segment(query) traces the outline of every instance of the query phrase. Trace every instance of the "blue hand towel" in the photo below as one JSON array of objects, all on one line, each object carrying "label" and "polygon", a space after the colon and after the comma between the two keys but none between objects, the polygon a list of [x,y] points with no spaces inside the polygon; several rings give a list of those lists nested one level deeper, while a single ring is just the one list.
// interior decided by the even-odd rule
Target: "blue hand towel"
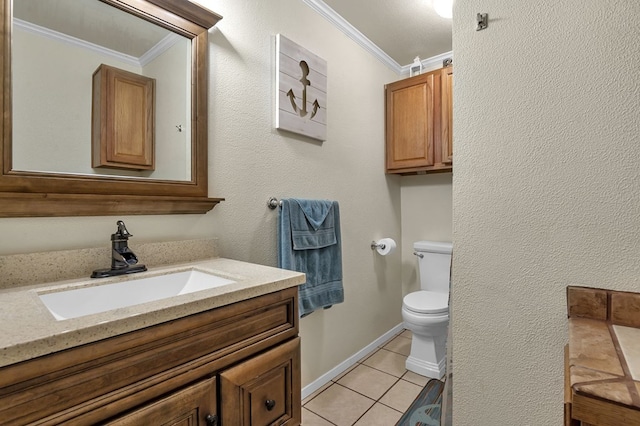
[{"label": "blue hand towel", "polygon": [[342,268],[339,211],[338,202],[324,200],[284,199],[282,203],[278,224],[278,266],[282,268],[306,273],[306,282],[299,287],[299,315],[304,316],[319,308],[327,308],[344,301],[344,295],[342,281]]}]

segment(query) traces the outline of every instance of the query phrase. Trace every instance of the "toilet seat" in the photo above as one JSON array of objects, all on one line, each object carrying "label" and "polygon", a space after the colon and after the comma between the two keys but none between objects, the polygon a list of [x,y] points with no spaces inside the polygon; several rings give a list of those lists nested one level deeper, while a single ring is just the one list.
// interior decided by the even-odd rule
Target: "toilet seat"
[{"label": "toilet seat", "polygon": [[421,291],[417,291],[409,294],[404,297],[403,302],[404,307],[410,311],[422,314],[436,314],[448,312],[448,301],[449,297],[448,293],[432,292],[423,290]]}]

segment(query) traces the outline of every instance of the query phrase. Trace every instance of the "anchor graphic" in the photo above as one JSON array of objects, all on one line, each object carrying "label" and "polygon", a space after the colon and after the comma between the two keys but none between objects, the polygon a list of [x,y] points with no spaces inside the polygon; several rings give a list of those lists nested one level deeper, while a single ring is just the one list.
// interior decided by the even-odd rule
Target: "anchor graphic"
[{"label": "anchor graphic", "polygon": [[[301,117],[305,117],[308,113],[307,108],[307,86],[310,86],[311,84],[310,80],[306,79],[309,73],[309,67],[305,60],[299,62],[299,64],[302,71],[302,76],[299,81],[303,84],[302,104],[302,108],[298,108],[295,95],[291,89],[286,93],[289,98],[294,112],[299,113]],[[320,106],[317,99],[312,103],[313,109],[309,118],[312,119],[317,113]]]}]

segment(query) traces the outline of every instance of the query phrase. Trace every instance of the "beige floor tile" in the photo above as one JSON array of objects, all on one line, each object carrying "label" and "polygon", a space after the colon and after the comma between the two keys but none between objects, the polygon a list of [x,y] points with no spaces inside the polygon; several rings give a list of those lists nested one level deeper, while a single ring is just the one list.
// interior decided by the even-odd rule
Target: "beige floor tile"
[{"label": "beige floor tile", "polygon": [[302,405],[304,405],[308,402],[310,401],[334,383],[330,381],[329,382],[325,384],[302,401]]},{"label": "beige floor tile", "polygon": [[378,347],[372,352],[368,354],[362,358],[357,362],[362,363],[363,363],[368,359],[372,357],[377,351],[381,350],[384,345],[385,344],[383,344]]},{"label": "beige floor tile", "polygon": [[405,412],[417,396],[423,387],[403,380],[400,380],[378,401],[392,408],[401,412]]},{"label": "beige floor tile", "polygon": [[366,412],[364,416],[360,418],[354,426],[388,426],[395,425],[402,415],[402,413],[377,402],[370,410]]},{"label": "beige floor tile", "polygon": [[378,349],[349,368],[303,400],[303,426],[385,426],[394,425],[413,401],[429,379],[406,370],[405,365],[406,359],[410,352],[412,333],[408,330],[404,330],[383,344]]},{"label": "beige floor tile", "polygon": [[365,365],[360,365],[354,369],[338,381],[338,383],[348,388],[375,400],[377,400],[394,385],[398,378]]},{"label": "beige floor tile", "polygon": [[405,365],[407,357],[397,353],[389,351],[385,349],[380,349],[362,363],[397,377],[401,377],[406,372]]},{"label": "beige floor tile", "polygon": [[351,426],[376,402],[338,384],[334,384],[305,405],[305,408],[339,426]]},{"label": "beige floor tile", "polygon": [[411,348],[411,339],[400,336],[397,336],[386,344],[384,345],[384,349],[390,350],[390,351],[398,353],[405,356],[409,356]]},{"label": "beige floor tile", "polygon": [[302,425],[307,426],[333,426],[333,423],[330,422],[317,415],[305,408],[302,408]]},{"label": "beige floor tile", "polygon": [[355,364],[351,366],[346,370],[342,373],[338,375],[332,379],[333,382],[337,382],[343,377],[348,374],[354,369],[360,365],[359,363],[355,363]]},{"label": "beige floor tile", "polygon": [[420,386],[424,387],[431,378],[426,377],[418,374],[411,371],[407,371],[401,378],[405,380]]}]

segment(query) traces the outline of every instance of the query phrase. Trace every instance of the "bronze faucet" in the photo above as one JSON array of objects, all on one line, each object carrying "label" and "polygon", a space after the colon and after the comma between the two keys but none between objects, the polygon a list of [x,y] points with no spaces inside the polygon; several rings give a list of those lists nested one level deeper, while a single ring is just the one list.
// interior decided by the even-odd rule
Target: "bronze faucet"
[{"label": "bronze faucet", "polygon": [[128,246],[128,238],[134,236],[128,232],[125,223],[121,220],[117,220],[117,232],[111,235],[112,246],[111,269],[101,269],[93,271],[91,278],[100,278],[147,271],[146,265],[138,265],[138,258]]}]

